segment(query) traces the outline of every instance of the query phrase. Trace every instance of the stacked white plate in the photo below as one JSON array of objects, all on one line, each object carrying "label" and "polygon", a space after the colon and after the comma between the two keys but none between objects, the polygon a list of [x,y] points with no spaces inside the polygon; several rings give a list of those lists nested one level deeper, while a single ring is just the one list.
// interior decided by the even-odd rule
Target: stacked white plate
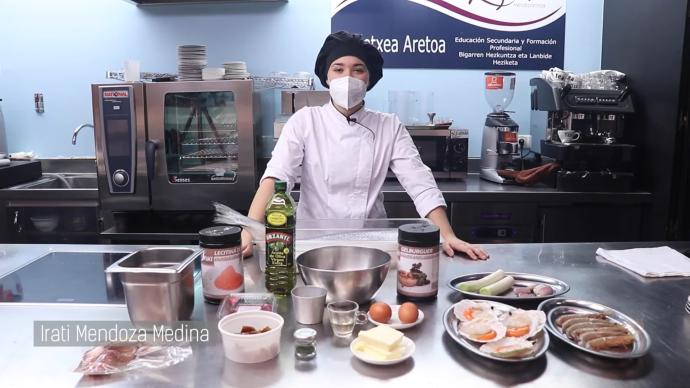
[{"label": "stacked white plate", "polygon": [[250,77],[250,75],[247,71],[246,63],[241,61],[234,61],[230,62],[223,63],[225,70],[225,74],[223,78],[227,80],[238,79],[245,79]]},{"label": "stacked white plate", "polygon": [[179,80],[183,81],[198,80],[202,80],[202,69],[205,68],[208,63],[206,49],[206,45],[180,45],[178,48],[178,70]]},{"label": "stacked white plate", "polygon": [[224,68],[207,67],[203,69],[202,70],[202,79],[205,80],[222,80],[224,75],[225,75],[225,71]]}]

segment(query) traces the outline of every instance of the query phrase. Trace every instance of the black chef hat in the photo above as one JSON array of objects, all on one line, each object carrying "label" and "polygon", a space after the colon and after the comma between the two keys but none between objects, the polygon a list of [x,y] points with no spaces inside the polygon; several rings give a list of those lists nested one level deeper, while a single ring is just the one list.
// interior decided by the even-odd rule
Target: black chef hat
[{"label": "black chef hat", "polygon": [[328,88],[327,79],[328,70],[332,62],[341,57],[346,56],[355,56],[362,60],[365,64],[369,73],[369,84],[367,90],[371,90],[374,86],[382,77],[383,58],[377,49],[369,43],[365,42],[360,34],[354,34],[344,31],[340,31],[331,34],[327,37],[317,57],[315,67],[315,73],[319,78],[323,86]]}]

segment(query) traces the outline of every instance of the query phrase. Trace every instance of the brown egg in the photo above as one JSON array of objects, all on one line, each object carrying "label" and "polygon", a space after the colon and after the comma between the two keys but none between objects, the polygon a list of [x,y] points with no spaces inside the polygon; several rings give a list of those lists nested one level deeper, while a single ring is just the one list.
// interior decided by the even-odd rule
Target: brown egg
[{"label": "brown egg", "polygon": [[371,305],[369,309],[369,314],[372,319],[380,323],[387,323],[390,319],[392,315],[392,311],[389,305],[385,303],[381,302],[376,302]]},{"label": "brown egg", "polygon": [[417,321],[419,313],[417,306],[411,302],[404,302],[400,307],[398,312],[398,316],[401,323],[413,323]]}]

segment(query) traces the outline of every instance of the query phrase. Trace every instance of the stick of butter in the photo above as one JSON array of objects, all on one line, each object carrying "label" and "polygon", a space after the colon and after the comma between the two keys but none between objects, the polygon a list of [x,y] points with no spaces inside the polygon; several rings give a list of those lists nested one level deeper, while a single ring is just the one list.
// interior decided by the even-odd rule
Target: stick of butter
[{"label": "stick of butter", "polygon": [[355,350],[359,353],[365,355],[370,358],[383,361],[394,360],[402,357],[404,353],[404,350],[402,346],[399,346],[392,351],[384,351],[364,343],[360,339],[355,345]]},{"label": "stick of butter", "polygon": [[360,331],[358,337],[362,343],[368,347],[385,352],[391,352],[402,343],[403,333],[386,325],[381,325],[369,330]]}]

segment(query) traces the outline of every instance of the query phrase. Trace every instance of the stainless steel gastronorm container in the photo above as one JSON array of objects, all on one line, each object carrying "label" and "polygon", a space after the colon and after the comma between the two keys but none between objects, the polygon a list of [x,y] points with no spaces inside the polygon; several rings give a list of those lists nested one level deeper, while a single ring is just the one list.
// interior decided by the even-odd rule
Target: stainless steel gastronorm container
[{"label": "stainless steel gastronorm container", "polygon": [[129,315],[132,322],[172,322],[189,319],[194,307],[194,260],[198,258],[201,253],[201,249],[196,249],[177,247],[157,247],[139,250],[124,257],[106,269],[107,274],[119,273],[122,283]]}]

